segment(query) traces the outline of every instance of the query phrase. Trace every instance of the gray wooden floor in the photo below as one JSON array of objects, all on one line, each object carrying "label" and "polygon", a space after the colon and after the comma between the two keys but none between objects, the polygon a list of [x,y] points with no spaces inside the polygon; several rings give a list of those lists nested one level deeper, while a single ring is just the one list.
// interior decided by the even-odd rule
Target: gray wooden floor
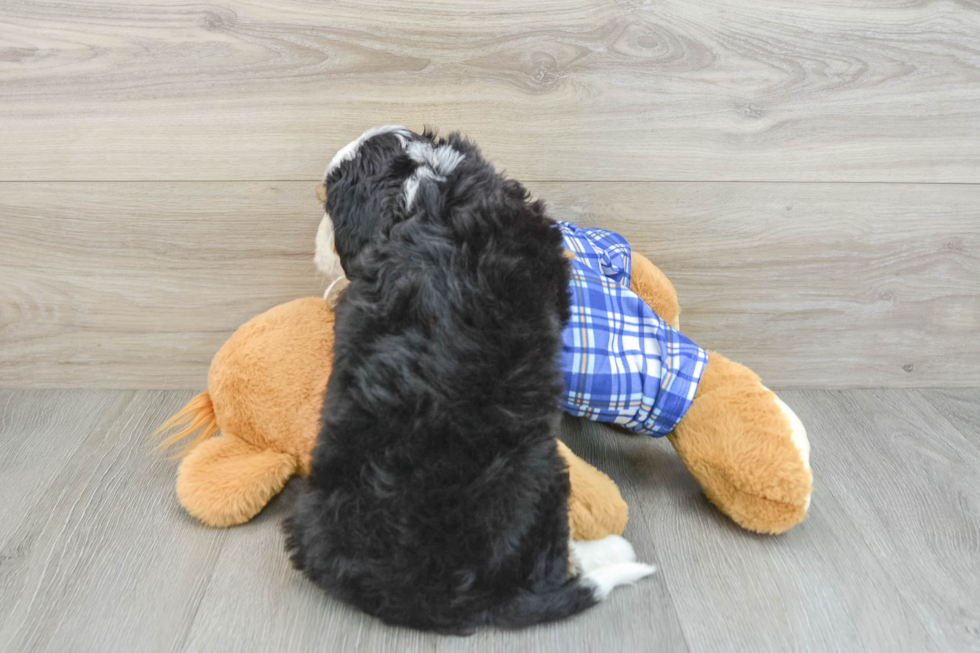
[{"label": "gray wooden floor", "polygon": [[152,452],[147,434],[192,395],[190,391],[0,390],[0,651],[460,651],[568,650],[737,651],[963,651],[980,649],[980,390],[792,390],[783,395],[809,427],[817,487],[808,520],[781,538],[757,536],[736,528],[707,503],[666,442],[629,437],[568,417],[565,438],[574,450],[612,475],[632,508],[627,533],[642,559],[657,563],[659,573],[635,587],[617,590],[609,601],[571,620],[514,634],[489,630],[468,638],[439,637],[386,627],[327,597],[288,567],[279,528],[290,490],[250,524],[226,531],[201,526],[183,512],[173,494],[175,463]]}]

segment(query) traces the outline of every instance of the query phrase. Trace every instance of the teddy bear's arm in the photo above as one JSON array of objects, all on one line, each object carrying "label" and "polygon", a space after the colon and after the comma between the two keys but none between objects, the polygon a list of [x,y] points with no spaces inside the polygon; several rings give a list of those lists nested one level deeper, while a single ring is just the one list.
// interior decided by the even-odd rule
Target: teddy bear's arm
[{"label": "teddy bear's arm", "polygon": [[675,329],[679,329],[679,320],[680,310],[676,291],[664,273],[648,259],[640,253],[633,251],[632,258],[630,287],[657,315]]}]

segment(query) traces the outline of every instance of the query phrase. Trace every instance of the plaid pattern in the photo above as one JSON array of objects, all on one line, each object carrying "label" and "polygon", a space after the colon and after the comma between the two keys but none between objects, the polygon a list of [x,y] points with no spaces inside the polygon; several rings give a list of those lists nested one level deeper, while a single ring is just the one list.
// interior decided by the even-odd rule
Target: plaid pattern
[{"label": "plaid pattern", "polygon": [[706,352],[661,319],[640,297],[630,290],[631,251],[623,236],[606,230],[581,228],[560,220],[557,224],[563,235],[565,246],[574,253],[570,285],[571,317],[562,334],[561,368],[565,378],[565,394],[562,399],[563,408],[572,415],[618,424],[632,431],[659,437],[669,433],[685,414],[692,401],[707,360]]}]

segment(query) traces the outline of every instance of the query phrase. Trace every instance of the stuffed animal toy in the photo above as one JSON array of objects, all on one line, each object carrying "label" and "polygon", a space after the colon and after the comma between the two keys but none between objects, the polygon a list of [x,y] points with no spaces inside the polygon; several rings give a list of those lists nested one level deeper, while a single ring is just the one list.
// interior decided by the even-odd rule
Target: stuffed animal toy
[{"label": "stuffed animal toy", "polygon": [[708,497],[719,509],[745,528],[764,533],[782,533],[803,519],[810,502],[812,480],[806,431],[797,416],[751,370],[716,353],[703,350],[679,332],[679,308],[676,292],[666,276],[642,255],[633,252],[623,236],[603,229],[582,228],[559,220],[565,246],[572,254],[570,292],[572,316],[564,331],[561,365],[565,378],[564,408],[571,414],[616,424],[629,431],[658,437],[666,435]]},{"label": "stuffed animal toy", "polygon": [[[184,445],[176,486],[179,501],[189,513],[210,526],[225,527],[243,523],[254,517],[281,489],[292,475],[309,473],[310,455],[315,442],[325,390],[332,363],[334,313],[325,299],[312,297],[287,302],[257,316],[238,329],[213,358],[208,377],[208,390],[198,395],[158,429],[158,433],[179,429],[160,443],[167,447],[198,433]],[[590,540],[624,532],[628,509],[612,479],[577,457],[558,440],[555,444],[568,467],[572,487],[568,507],[572,539]]]},{"label": "stuffed animal toy", "polygon": [[[803,520],[809,505],[812,481],[806,432],[798,417],[751,370],[714,352],[701,350],[678,332],[680,310],[675,289],[663,273],[615,233],[559,223],[572,259],[572,319],[563,336],[566,391],[564,406],[572,414],[615,424],[628,431],[667,437],[711,502],[741,526],[762,533],[781,533]],[[198,434],[185,446],[177,480],[177,497],[190,514],[213,527],[244,523],[260,511],[293,474],[307,474],[332,358],[333,312],[324,298],[306,298],[280,305],[244,324],[215,355],[209,372],[208,388],[159,428],[158,433],[178,429],[160,444],[165,447]],[[570,473],[569,523],[574,539],[596,539],[624,531],[628,510],[612,480],[556,442]],[[340,288],[333,284],[327,294],[334,299]]]}]

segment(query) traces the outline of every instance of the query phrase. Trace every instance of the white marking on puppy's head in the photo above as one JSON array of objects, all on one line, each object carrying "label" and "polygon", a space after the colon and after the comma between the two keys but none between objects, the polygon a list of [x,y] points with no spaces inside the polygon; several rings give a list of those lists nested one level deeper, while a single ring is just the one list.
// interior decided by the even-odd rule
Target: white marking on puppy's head
[{"label": "white marking on puppy's head", "polygon": [[412,132],[405,127],[400,125],[386,125],[371,128],[367,130],[356,139],[339,150],[330,161],[324,174],[324,180],[326,180],[334,169],[344,161],[351,160],[355,158],[360,147],[363,143],[372,137],[387,133],[394,133],[399,138],[404,148]]},{"label": "white marking on puppy's head", "polygon": [[437,174],[441,176],[448,176],[466,157],[448,144],[436,147],[426,141],[413,141],[407,144],[406,151],[412,160],[419,164],[428,166]]},{"label": "white marking on puppy's head", "polygon": [[405,182],[404,186],[405,202],[406,208],[411,208],[414,198],[423,179],[430,179],[439,182],[445,181],[446,177],[438,175],[431,169],[421,165]]},{"label": "white marking on puppy's head", "polygon": [[[330,285],[324,295],[329,295],[339,280],[346,277],[335,247],[333,222],[329,214],[325,212],[318,227],[315,243],[314,263],[319,272],[325,276]],[[396,135],[404,148],[412,132],[405,127],[398,125],[385,125],[371,128],[362,133],[359,137],[342,148],[333,156],[324,173],[324,184],[318,188],[318,198],[324,203],[327,198],[326,180],[329,176],[342,162],[355,159],[362,144],[371,138],[382,134],[391,133]]]},{"label": "white marking on puppy's head", "polygon": [[412,141],[407,144],[406,151],[412,160],[418,164],[416,170],[406,181],[404,185],[405,203],[406,208],[411,208],[415,196],[422,181],[428,179],[438,182],[444,182],[448,176],[466,157],[449,145],[433,146],[430,142],[420,141]]},{"label": "white marking on puppy's head", "polygon": [[[386,134],[394,134],[403,150],[417,166],[413,173],[404,181],[403,188],[406,206],[410,207],[421,184],[426,180],[443,182],[464,159],[464,155],[448,144],[436,146],[425,137],[420,137],[401,125],[386,125],[368,129],[356,139],[339,150],[331,160],[325,172],[321,195],[326,199],[329,195],[327,180],[342,163],[356,158],[363,144],[374,137]],[[335,245],[334,226],[331,216],[325,212],[317,231],[314,261],[317,268],[331,283],[345,276]]]}]

